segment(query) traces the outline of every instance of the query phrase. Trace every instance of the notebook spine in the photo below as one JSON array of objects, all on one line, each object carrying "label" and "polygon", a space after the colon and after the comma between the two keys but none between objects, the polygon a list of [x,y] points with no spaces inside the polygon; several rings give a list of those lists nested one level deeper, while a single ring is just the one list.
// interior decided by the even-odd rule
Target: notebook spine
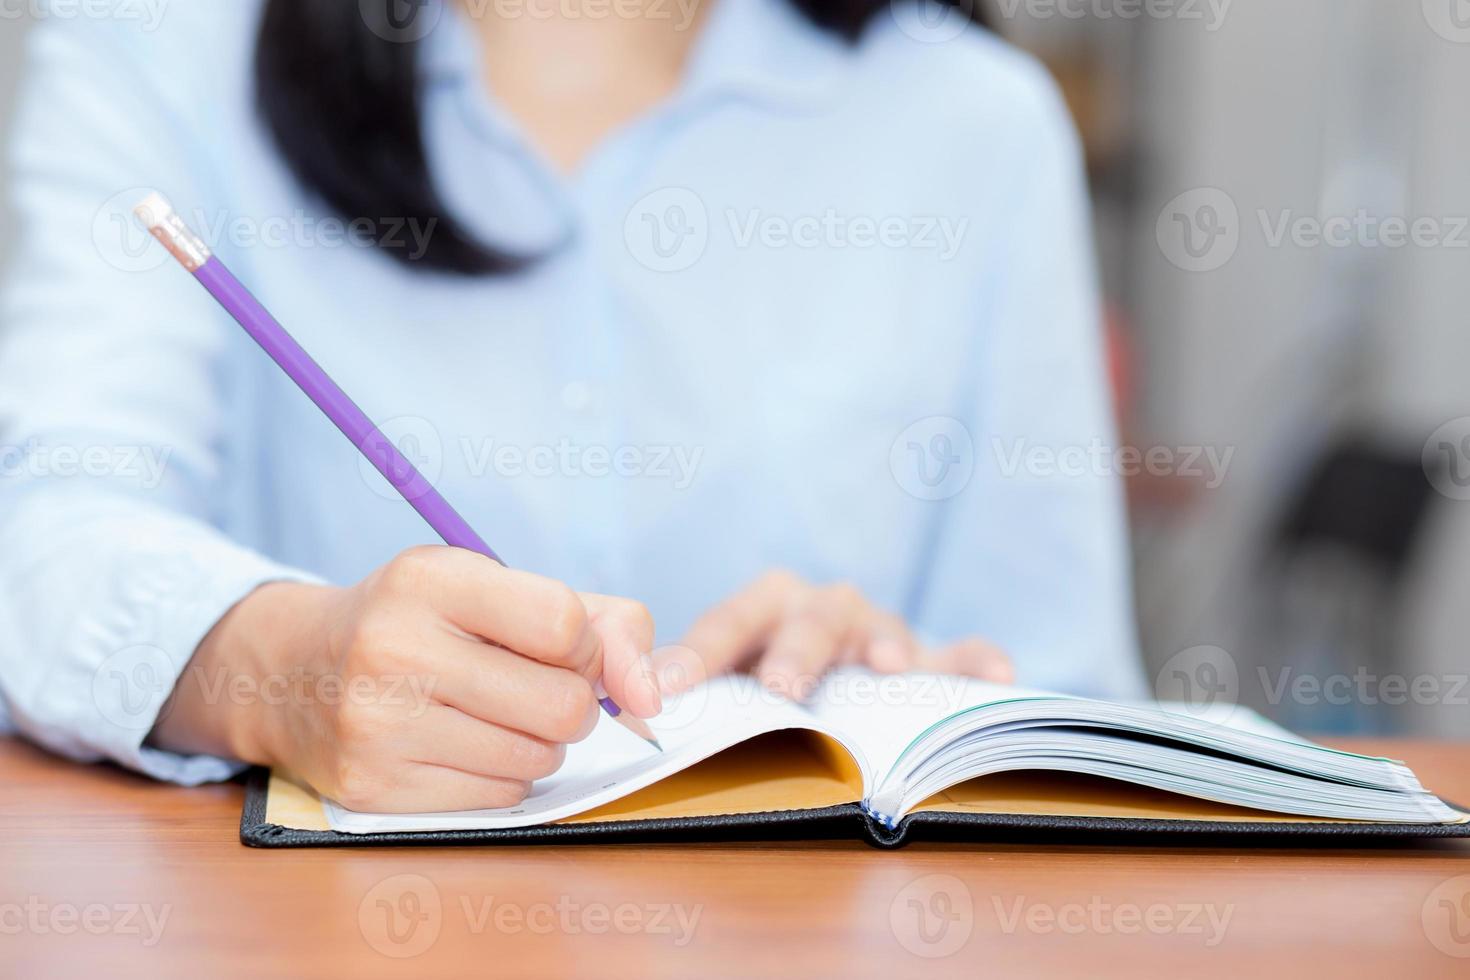
[{"label": "notebook spine", "polygon": [[899,820],[873,808],[866,798],[860,805],[863,814],[866,818],[865,822],[870,843],[882,848],[895,848],[903,845],[907,837],[907,820]]}]

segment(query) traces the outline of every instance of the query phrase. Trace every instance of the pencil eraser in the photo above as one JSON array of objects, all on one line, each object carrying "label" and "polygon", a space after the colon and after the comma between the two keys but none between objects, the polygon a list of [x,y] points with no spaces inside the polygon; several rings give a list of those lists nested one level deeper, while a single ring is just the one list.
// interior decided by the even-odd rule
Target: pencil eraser
[{"label": "pencil eraser", "polygon": [[144,226],[150,230],[163,224],[175,213],[171,204],[160,194],[155,192],[150,194],[134,208],[134,214]]}]

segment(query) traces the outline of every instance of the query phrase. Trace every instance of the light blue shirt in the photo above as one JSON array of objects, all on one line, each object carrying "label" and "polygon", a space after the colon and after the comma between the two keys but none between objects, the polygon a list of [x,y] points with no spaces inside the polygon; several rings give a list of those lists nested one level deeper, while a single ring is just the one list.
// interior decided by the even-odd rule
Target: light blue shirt
[{"label": "light blue shirt", "polygon": [[[228,760],[176,757],[142,745],[176,679],[201,638],[231,605],[269,579],[353,581],[432,533],[200,289],[127,219],[146,188],[159,190],[509,562],[586,589],[645,600],[670,643],[704,610],[772,566],[821,582],[847,580],[936,641],[978,633],[1005,647],[1025,685],[1128,698],[1139,694],[1120,484],[1093,450],[1113,445],[1079,143],[1054,85],[1035,62],[977,29],[938,44],[886,10],[856,47],[817,31],[781,0],[718,0],[676,95],[606,140],[568,177],[548,165],[485,90],[469,25],[450,12],[424,41],[426,143],[445,199],[482,240],[544,256],[522,276],[468,280],[411,271],[355,241],[295,186],[258,125],[250,96],[257,2],[171,4],[155,32],[126,20],[46,20],[34,30],[12,150],[21,245],[4,294],[0,357],[0,724],[75,758],[108,758],[181,783],[221,778],[237,768]],[[427,228],[396,231],[411,251]]]}]

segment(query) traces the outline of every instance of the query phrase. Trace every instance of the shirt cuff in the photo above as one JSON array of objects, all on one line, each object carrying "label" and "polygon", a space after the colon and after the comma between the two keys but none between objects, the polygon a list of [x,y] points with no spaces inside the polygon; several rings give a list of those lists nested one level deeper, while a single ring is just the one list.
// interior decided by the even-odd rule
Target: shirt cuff
[{"label": "shirt cuff", "polygon": [[[84,645],[92,653],[76,665],[84,675],[74,679],[90,687],[90,695],[77,699],[89,710],[90,717],[77,719],[75,731],[84,734],[87,749],[158,779],[189,786],[229,779],[247,766],[239,761],[206,755],[180,755],[143,744],[169,708],[172,693],[201,641],[231,608],[262,585],[278,581],[319,583],[321,579],[272,561],[248,549],[214,539],[176,557],[162,559],[135,578],[114,585],[122,592],[117,624],[98,623],[96,641]],[[212,695],[231,697],[230,677],[201,678]]]}]

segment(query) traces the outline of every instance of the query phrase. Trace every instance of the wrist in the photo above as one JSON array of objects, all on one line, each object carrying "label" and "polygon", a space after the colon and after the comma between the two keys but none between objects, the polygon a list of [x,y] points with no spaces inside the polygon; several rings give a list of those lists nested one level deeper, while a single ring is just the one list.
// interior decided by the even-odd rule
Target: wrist
[{"label": "wrist", "polygon": [[266,697],[267,691],[290,691],[289,678],[323,647],[324,607],[337,590],[327,587],[275,581],[259,587],[227,611],[203,639],[179,679],[167,715],[156,728],[150,741],[170,751],[219,755],[258,765],[271,765],[282,759],[282,739],[290,722],[291,698]]}]

